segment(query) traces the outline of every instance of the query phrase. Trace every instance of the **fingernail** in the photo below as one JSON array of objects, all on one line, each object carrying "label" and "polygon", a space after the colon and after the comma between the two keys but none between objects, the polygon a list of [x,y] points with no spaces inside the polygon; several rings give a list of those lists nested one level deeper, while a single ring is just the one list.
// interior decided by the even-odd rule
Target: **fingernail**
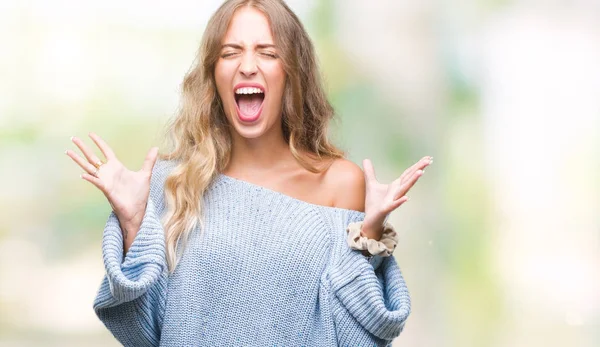
[{"label": "fingernail", "polygon": [[74,137],[75,136],[71,136],[70,140],[73,141]]},{"label": "fingernail", "polygon": [[67,155],[68,155],[68,149],[67,151],[66,149],[64,153]]},{"label": "fingernail", "polygon": [[80,178],[83,179],[83,175],[81,174],[80,173]]}]

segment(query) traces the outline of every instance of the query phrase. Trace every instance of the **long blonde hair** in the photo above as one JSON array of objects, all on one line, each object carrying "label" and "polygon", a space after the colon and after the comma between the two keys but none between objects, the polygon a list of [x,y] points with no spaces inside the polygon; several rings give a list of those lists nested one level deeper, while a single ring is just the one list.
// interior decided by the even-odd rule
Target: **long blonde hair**
[{"label": "long blonde hair", "polygon": [[166,212],[163,221],[166,239],[166,247],[169,272],[174,271],[192,230],[203,224],[203,195],[212,181],[229,163],[232,145],[230,131],[234,131],[228,124],[216,86],[214,75],[215,66],[219,58],[222,42],[235,11],[243,6],[250,6],[259,10],[268,18],[286,75],[286,82],[282,103],[282,128],[285,139],[294,157],[303,167],[312,172],[320,172],[325,169],[313,166],[314,160],[321,162],[342,157],[343,152],[330,143],[327,135],[329,123],[335,113],[327,99],[322,84],[312,43],[300,21],[282,0],[227,0],[214,14],[208,23],[194,63],[183,80],[181,105],[178,113],[167,129],[173,148],[170,153],[161,154],[159,158],[178,162],[165,181]]}]

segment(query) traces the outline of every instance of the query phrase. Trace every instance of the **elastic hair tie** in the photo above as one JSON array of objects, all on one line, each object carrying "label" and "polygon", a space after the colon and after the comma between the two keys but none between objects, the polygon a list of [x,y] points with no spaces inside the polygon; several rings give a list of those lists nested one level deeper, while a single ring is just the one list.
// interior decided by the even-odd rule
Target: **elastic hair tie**
[{"label": "elastic hair tie", "polygon": [[363,221],[348,224],[347,232],[348,232],[347,242],[350,248],[363,251],[364,250],[368,251],[373,256],[380,255],[378,256],[387,257],[391,255],[396,247],[398,240],[398,235],[392,225],[386,222],[384,225],[384,230],[381,239],[378,241],[374,239],[370,239],[362,235],[362,229]]}]

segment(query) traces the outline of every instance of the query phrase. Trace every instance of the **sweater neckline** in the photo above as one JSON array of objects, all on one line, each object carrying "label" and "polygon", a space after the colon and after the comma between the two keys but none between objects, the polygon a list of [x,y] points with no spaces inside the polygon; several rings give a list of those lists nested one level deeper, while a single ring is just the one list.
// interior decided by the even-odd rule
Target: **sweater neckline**
[{"label": "sweater neckline", "polygon": [[253,183],[220,173],[217,180],[229,182],[231,183],[254,188],[257,189],[266,194],[273,195],[281,198],[287,200],[294,202],[298,204],[307,206],[319,209],[335,211],[347,212],[364,214],[364,212],[356,210],[342,208],[315,204],[299,199],[293,197],[289,195]]}]

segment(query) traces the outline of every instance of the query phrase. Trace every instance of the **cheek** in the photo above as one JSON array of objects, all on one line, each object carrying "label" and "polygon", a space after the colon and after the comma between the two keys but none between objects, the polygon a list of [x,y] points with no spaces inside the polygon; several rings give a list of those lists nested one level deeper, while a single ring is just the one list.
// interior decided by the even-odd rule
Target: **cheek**
[{"label": "cheek", "polygon": [[269,86],[272,92],[280,97],[283,93],[283,90],[285,86],[286,79],[286,75],[281,64],[275,64],[268,67],[267,73]]},{"label": "cheek", "polygon": [[215,80],[217,88],[219,94],[222,98],[228,96],[227,90],[229,90],[229,86],[231,78],[229,71],[226,64],[221,62],[218,62],[215,67]]},{"label": "cheek", "polygon": [[286,79],[286,75],[282,65],[281,64],[277,64],[277,65],[274,69],[274,75],[277,81],[278,81],[278,84],[282,89],[284,85],[285,86]]}]

